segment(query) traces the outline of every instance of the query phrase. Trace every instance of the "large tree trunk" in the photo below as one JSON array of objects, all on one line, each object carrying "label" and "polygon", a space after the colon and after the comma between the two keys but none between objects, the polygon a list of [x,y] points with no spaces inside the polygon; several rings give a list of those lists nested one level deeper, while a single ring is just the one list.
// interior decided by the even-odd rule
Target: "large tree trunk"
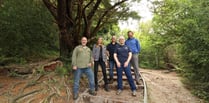
[{"label": "large tree trunk", "polygon": [[66,17],[67,9],[68,9],[67,7],[66,0],[58,0],[57,13],[58,18],[57,18],[59,30],[60,32],[59,36],[60,38],[59,37],[60,41],[60,58],[63,59],[70,59],[71,53],[76,44],[74,42],[72,38],[72,32],[69,30],[73,30],[72,27],[73,29],[73,25],[71,25],[67,24],[66,19],[67,19]]}]

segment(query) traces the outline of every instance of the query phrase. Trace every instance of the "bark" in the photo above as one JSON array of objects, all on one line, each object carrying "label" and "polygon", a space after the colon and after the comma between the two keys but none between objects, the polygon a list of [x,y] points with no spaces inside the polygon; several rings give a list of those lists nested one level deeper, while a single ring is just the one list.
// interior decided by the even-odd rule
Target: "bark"
[{"label": "bark", "polygon": [[70,41],[72,41],[71,38],[72,40],[70,33],[68,31],[68,27],[70,30],[70,25],[67,25],[67,20],[66,16],[67,12],[67,6],[66,2],[67,4],[66,0],[58,0],[57,11],[58,17],[57,17],[58,19],[57,20],[60,33],[59,35],[60,39],[60,57],[63,58],[68,58],[70,55],[71,50],[72,52],[73,47],[73,43]]},{"label": "bark", "polygon": [[62,58],[66,58],[70,59],[72,51],[73,51],[74,47],[80,44],[80,40],[82,36],[83,36],[87,37],[90,41],[94,39],[96,35],[97,32],[104,26],[106,18],[116,7],[128,0],[123,0],[119,1],[116,3],[111,7],[106,9],[98,19],[97,24],[92,29],[94,18],[94,17],[97,13],[102,2],[102,0],[89,0],[88,2],[84,0],[57,0],[57,4],[54,4],[48,0],[43,0],[44,3],[51,13],[55,19],[59,29],[60,33],[59,32],[60,50],[60,57]]}]

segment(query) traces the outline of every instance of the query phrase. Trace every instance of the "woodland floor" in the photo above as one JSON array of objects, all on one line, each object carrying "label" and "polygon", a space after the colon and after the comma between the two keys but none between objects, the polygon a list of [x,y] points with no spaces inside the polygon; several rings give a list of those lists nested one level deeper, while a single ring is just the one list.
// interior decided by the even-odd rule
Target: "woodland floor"
[{"label": "woodland floor", "polygon": [[174,72],[168,72],[168,70],[152,70],[142,69],[141,71],[144,78],[147,84],[148,90],[149,103],[203,103],[202,101],[191,94],[189,90],[185,88],[181,81],[181,77],[176,73]]},{"label": "woodland floor", "polygon": [[[27,75],[23,77],[10,77],[5,71],[0,71],[0,103],[73,103],[71,102],[84,103],[80,101],[73,101],[72,96],[72,72],[67,76],[61,76],[53,72],[48,72],[44,74],[39,73],[35,73]],[[154,70],[140,69],[141,73],[146,81],[148,90],[148,103],[203,103],[203,102],[191,94],[189,90],[187,90],[181,82],[181,78],[174,72],[168,72],[164,70]],[[138,99],[138,97],[133,98],[131,95],[131,92],[128,87],[127,89],[120,97],[116,95],[116,87],[112,86],[110,92],[105,92],[103,89],[102,85],[101,85],[98,92],[96,97],[97,99],[102,98],[100,100],[104,98],[115,98],[120,100],[121,96],[125,99]],[[87,89],[87,82],[81,82],[80,87],[80,94],[83,94]],[[143,95],[140,91],[137,95]],[[93,101],[93,103],[98,103],[98,101]],[[82,81],[87,79],[83,78],[82,77]],[[88,103],[85,99],[85,103]],[[117,103],[123,103],[122,101]]]}]

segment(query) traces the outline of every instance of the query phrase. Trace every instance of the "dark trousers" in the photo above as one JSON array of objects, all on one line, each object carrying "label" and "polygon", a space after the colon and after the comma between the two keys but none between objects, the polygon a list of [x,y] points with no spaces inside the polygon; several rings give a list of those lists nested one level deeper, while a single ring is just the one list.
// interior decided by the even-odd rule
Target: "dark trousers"
[{"label": "dark trousers", "polygon": [[123,82],[122,77],[123,71],[124,71],[127,78],[132,91],[135,90],[136,90],[136,86],[132,77],[131,72],[130,65],[127,66],[129,67],[124,67],[124,64],[121,64],[121,67],[118,68],[118,66],[116,70],[117,70],[117,75],[118,89],[122,90],[123,88]]},{"label": "dark trousers", "polygon": [[108,84],[107,80],[106,67],[105,62],[102,60],[98,60],[100,61],[94,61],[94,75],[95,85],[98,86],[98,76],[97,78],[98,70],[98,66],[100,65],[102,69],[103,77],[103,79],[106,86]]}]

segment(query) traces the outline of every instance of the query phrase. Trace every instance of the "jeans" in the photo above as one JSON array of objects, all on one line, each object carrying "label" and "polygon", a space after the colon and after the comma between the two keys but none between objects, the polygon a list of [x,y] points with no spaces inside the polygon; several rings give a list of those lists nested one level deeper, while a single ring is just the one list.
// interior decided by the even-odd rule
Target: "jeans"
[{"label": "jeans", "polygon": [[114,76],[113,71],[114,67],[116,63],[114,62],[116,61],[109,61],[109,66],[110,68],[109,73],[110,79],[113,79],[113,74]]},{"label": "jeans", "polygon": [[138,67],[139,69],[139,65],[138,62],[139,64],[138,58],[138,54],[132,54],[132,57],[130,62],[134,69],[135,77],[136,80],[138,81],[140,77]]},{"label": "jeans", "polygon": [[130,65],[127,66],[129,67],[124,67],[124,64],[121,64],[121,67],[118,68],[118,66],[116,70],[117,70],[117,75],[118,89],[122,90],[123,88],[123,84],[122,75],[123,71],[124,71],[127,78],[132,91],[135,90],[136,90],[136,85],[135,84],[132,76],[131,73]]},{"label": "jeans", "polygon": [[82,74],[84,73],[87,77],[89,82],[89,86],[90,90],[95,90],[94,77],[94,76],[93,72],[91,68],[78,68],[78,69],[74,71],[74,81],[73,92],[74,94],[78,94],[79,88],[79,82]]},{"label": "jeans", "polygon": [[108,84],[107,80],[106,67],[105,62],[102,60],[98,60],[100,61],[94,61],[94,73],[95,85],[98,86],[98,76],[97,78],[98,71],[98,67],[100,63],[101,69],[102,67],[103,79],[106,86]]}]

